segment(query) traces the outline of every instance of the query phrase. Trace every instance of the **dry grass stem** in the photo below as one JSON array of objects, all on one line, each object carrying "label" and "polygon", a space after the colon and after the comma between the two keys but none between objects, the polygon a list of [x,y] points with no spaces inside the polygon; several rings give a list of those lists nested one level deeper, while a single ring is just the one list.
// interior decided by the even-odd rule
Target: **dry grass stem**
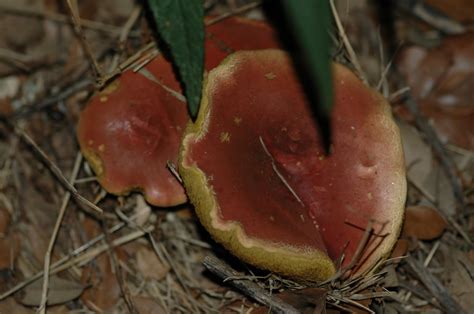
[{"label": "dry grass stem", "polygon": [[15,126],[15,131],[28,145],[32,147],[46,165],[51,171],[66,190],[70,192],[72,196],[98,213],[102,215],[103,214],[103,210],[93,203],[88,200],[84,197],[78,193],[74,186],[70,183],[59,168],[52,161],[47,155],[36,143],[24,130],[20,128]]},{"label": "dry grass stem", "polygon": [[206,26],[212,25],[217,23],[229,17],[241,14],[251,10],[260,6],[261,5],[261,1],[258,1],[243,5],[236,9],[225,13],[214,18],[207,20],[205,23]]},{"label": "dry grass stem", "polygon": [[77,0],[67,0],[67,5],[69,12],[71,16],[75,31],[78,37],[91,64],[95,76],[97,81],[101,81],[103,74],[101,69],[84,34],[78,9]]},{"label": "dry grass stem", "polygon": [[360,64],[357,56],[347,36],[343,26],[340,19],[334,3],[334,0],[330,0],[330,4],[333,16],[340,36],[344,44],[345,49],[348,53],[350,60],[362,81],[368,86],[368,82],[366,76]]},{"label": "dry grass stem", "polygon": [[[45,256],[44,261],[44,267],[43,272],[44,272],[41,298],[41,302],[39,307],[37,311],[41,314],[45,314],[46,312],[48,292],[49,282],[49,272],[51,264],[51,257],[58,234],[71,196],[70,192],[66,190],[62,203],[50,240]],[[70,177],[69,182],[74,182],[77,178],[82,160],[82,156],[79,152],[76,157],[76,158],[72,172]]]},{"label": "dry grass stem", "polygon": [[302,207],[306,207],[302,200],[300,198],[284,177],[278,170],[273,157],[268,150],[261,136],[259,136],[259,140],[264,151],[271,161],[272,167],[274,171],[285,186]]}]

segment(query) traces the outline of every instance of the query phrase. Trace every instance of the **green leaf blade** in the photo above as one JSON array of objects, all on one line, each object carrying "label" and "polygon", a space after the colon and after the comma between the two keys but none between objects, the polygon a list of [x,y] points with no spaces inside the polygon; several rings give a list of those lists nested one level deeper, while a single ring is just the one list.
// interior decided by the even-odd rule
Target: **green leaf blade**
[{"label": "green leaf blade", "polygon": [[327,152],[331,141],[330,126],[330,119],[333,102],[332,71],[330,56],[330,38],[328,33],[331,23],[331,13],[328,0],[284,0],[283,3],[286,10],[286,14],[293,28],[293,33],[301,51],[310,76],[315,84],[314,89],[317,93],[316,111],[320,114],[319,119],[324,144]]},{"label": "green leaf blade", "polygon": [[201,0],[148,0],[149,5],[155,19],[159,34],[170,48],[173,60],[178,69],[180,77],[184,85],[185,94],[188,102],[188,106],[191,116],[195,117],[198,111],[201,97],[204,66],[204,12]]}]

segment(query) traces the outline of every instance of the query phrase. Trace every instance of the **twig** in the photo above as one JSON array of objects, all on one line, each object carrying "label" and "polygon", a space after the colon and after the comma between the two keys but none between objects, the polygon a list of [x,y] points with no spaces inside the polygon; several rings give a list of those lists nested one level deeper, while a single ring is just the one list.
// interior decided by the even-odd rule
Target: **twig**
[{"label": "twig", "polygon": [[250,3],[242,6],[234,10],[232,10],[209,20],[205,22],[205,25],[208,26],[214,24],[223,20],[229,17],[236,15],[241,14],[252,9],[257,7],[261,5],[261,1],[257,1],[257,2]]},{"label": "twig", "polygon": [[179,183],[183,184],[183,181],[176,168],[176,165],[170,160],[168,160],[166,165],[168,169],[178,181]]},{"label": "twig", "polygon": [[30,113],[42,110],[54,105],[68,98],[76,93],[81,91],[86,90],[93,86],[93,82],[91,79],[87,78],[74,83],[70,86],[62,89],[58,92],[51,95],[33,106],[32,104],[24,104],[17,110],[7,117],[7,119],[15,120],[27,117]]},{"label": "twig", "polygon": [[122,50],[129,35],[133,27],[140,16],[142,7],[138,5],[137,5],[133,8],[132,12],[127,20],[125,24],[122,28],[119,37],[119,49]]},{"label": "twig", "polygon": [[105,240],[108,246],[108,251],[111,263],[113,269],[122,295],[128,310],[132,314],[139,314],[134,304],[124,280],[123,275],[122,269],[119,263],[113,247],[111,242],[107,226],[107,223],[104,219],[101,223]]},{"label": "twig", "polygon": [[103,75],[102,71],[97,61],[92,52],[92,50],[86,38],[81,25],[81,20],[78,11],[77,0],[67,0],[67,6],[71,15],[72,20],[74,27],[75,32],[78,37],[91,64],[95,76],[97,81],[100,81]]},{"label": "twig", "polygon": [[[247,280],[240,280],[235,279],[231,280],[227,280],[230,284],[249,297],[268,307],[275,313],[300,313],[297,309],[278,298],[269,294],[262,288],[255,283]],[[214,257],[206,256],[203,261],[203,265],[211,272],[220,278],[224,280],[230,277],[235,277],[240,275],[237,272],[220,260]]]},{"label": "twig", "polygon": [[448,16],[427,3],[423,0],[399,0],[393,2],[394,4],[425,22],[444,33],[450,35],[460,34],[466,31],[465,27],[461,24]]},{"label": "twig", "polygon": [[430,125],[422,115],[411,93],[407,93],[406,98],[405,105],[415,119],[415,123],[422,133],[424,133],[430,145],[433,149],[440,162],[442,167],[446,174],[453,188],[453,193],[460,207],[458,211],[464,209],[464,198],[462,186],[460,180],[457,176],[456,166],[446,151],[444,146],[436,133]]},{"label": "twig", "polygon": [[[51,276],[67,269],[77,264],[87,262],[95,258],[107,250],[109,246],[105,244],[89,251],[84,254],[79,256],[79,254],[89,249],[90,247],[103,239],[103,235],[101,235],[75,250],[68,256],[56,262],[51,265],[50,274]],[[44,275],[44,270],[39,272],[0,295],[0,300],[3,300],[25,287],[29,285]],[[111,246],[116,247],[127,243],[143,236],[145,233],[141,231],[135,231],[113,241]],[[119,230],[125,224],[120,224],[115,227],[116,229],[114,232]],[[148,228],[147,231],[152,231],[154,228]]]},{"label": "twig", "polygon": [[412,257],[406,259],[408,264],[421,281],[431,293],[445,309],[448,313],[467,314],[464,310],[452,297],[446,289],[437,278],[432,275],[423,265]]},{"label": "twig", "polygon": [[30,71],[30,67],[31,66],[27,65],[33,61],[31,56],[19,53],[15,51],[6,49],[4,48],[0,48],[0,60],[3,60],[13,64],[16,68],[18,68],[23,71]]},{"label": "twig", "polygon": [[[24,6],[16,5],[8,5],[0,2],[0,11],[6,13],[37,18],[47,19],[56,22],[68,24],[71,23],[70,17],[66,15],[57,13],[50,12]],[[99,32],[112,34],[114,36],[118,36],[121,32],[121,28],[113,25],[105,24],[100,22],[84,19],[80,19],[80,22],[83,27]],[[140,33],[135,33],[131,35],[136,37]]]},{"label": "twig", "polygon": [[116,68],[123,53],[125,48],[126,41],[133,27],[140,16],[142,6],[137,5],[133,8],[132,12],[123,27],[120,33],[118,41],[118,51],[113,58],[109,69],[113,72]]},{"label": "twig", "polygon": [[362,81],[367,85],[368,84],[366,76],[358,60],[356,53],[355,53],[342,25],[336,8],[334,2],[334,0],[330,0],[330,4],[333,16],[341,38],[344,44],[344,46],[349,55],[350,60]]},{"label": "twig", "polygon": [[305,207],[305,205],[297,194],[279,171],[277,168],[273,157],[268,150],[261,136],[259,136],[259,140],[264,151],[271,160],[272,167],[274,171],[285,186],[291,193],[294,197],[302,206],[303,207]]},{"label": "twig", "polygon": [[29,146],[33,148],[34,150],[39,156],[66,190],[70,192],[75,199],[86,205],[98,213],[102,215],[103,214],[103,210],[94,204],[78,193],[74,186],[69,182],[62,172],[49,158],[46,154],[25,131],[18,127],[14,125],[14,129],[17,135],[26,142]]},{"label": "twig", "polygon": [[400,281],[399,283],[399,287],[404,289],[408,291],[408,293],[413,294],[426,301],[437,308],[442,309],[442,308],[434,298],[429,295],[427,291],[421,287],[417,286],[415,286],[406,281]]},{"label": "twig", "polygon": [[[71,196],[71,192],[67,191],[65,195],[64,195],[61,207],[53,230],[44,260],[44,271],[41,301],[40,305],[37,311],[41,314],[46,314],[46,309],[48,292],[49,282],[49,273],[51,262],[51,257],[57,237],[60,228]],[[75,163],[70,178],[69,182],[74,182],[76,179],[79,172],[82,159],[82,154],[78,153],[76,157]]]},{"label": "twig", "polygon": [[320,283],[318,286],[323,286],[329,283],[334,284],[335,281],[342,277],[345,273],[349,271],[356,266],[362,256],[363,253],[369,242],[373,229],[372,225],[374,221],[370,220],[369,221],[362,237],[358,244],[358,245],[350,263],[344,267],[340,267],[336,273],[328,279]]},{"label": "twig", "polygon": [[430,263],[435,254],[439,247],[441,243],[441,241],[437,241],[433,246],[426,258],[424,262],[423,261],[423,265],[426,269]]}]

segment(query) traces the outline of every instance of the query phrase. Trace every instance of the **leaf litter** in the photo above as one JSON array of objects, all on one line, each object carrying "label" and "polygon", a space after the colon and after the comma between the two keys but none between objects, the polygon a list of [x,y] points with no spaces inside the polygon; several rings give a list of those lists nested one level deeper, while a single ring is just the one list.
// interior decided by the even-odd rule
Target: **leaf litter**
[{"label": "leaf litter", "polygon": [[[95,203],[107,212],[102,218],[81,202],[69,201],[52,253],[47,308],[49,312],[75,311],[152,313],[157,312],[189,313],[269,311],[251,297],[248,282],[260,287],[259,293],[302,311],[324,312],[324,308],[340,311],[378,312],[409,311],[443,312],[455,309],[467,312],[473,307],[474,250],[472,245],[474,226],[473,151],[456,145],[459,141],[444,143],[444,148],[455,165],[464,187],[465,206],[459,211],[450,182],[431,146],[430,138],[414,126],[412,118],[403,113],[403,91],[394,98],[394,108],[403,136],[409,182],[408,211],[428,207],[430,213],[406,217],[406,227],[413,230],[405,233],[392,257],[373,275],[352,279],[339,279],[321,286],[293,281],[253,269],[230,257],[207,236],[188,207],[166,209],[150,208],[140,196],[112,197],[103,192],[86,164],[81,163],[78,179],[71,183],[81,196]],[[16,34],[16,38],[0,38],[1,109],[0,138],[0,306],[0,312],[32,312],[42,301],[44,260],[57,215],[66,191],[50,172],[53,163],[69,178],[78,152],[74,127],[81,109],[94,90],[94,78],[89,70],[91,62],[82,49],[83,41],[89,44],[93,56],[106,72],[104,81],[120,73],[120,64],[141,64],[155,54],[149,30],[143,17],[134,13],[133,1],[80,1],[79,12],[84,40],[78,40],[70,24],[68,11],[48,1],[38,1],[36,13],[27,7],[31,0],[2,2],[0,14],[10,17],[1,21],[16,29],[19,23],[35,26]],[[354,52],[349,55],[344,49],[337,51],[336,59],[349,64],[356,57],[365,78],[375,86],[380,82],[382,91],[388,97],[398,94],[392,69],[386,66],[395,56],[382,49],[388,44],[375,34],[378,27],[373,7],[364,2],[348,6],[346,1],[334,1],[344,31],[343,45],[351,44]],[[241,5],[249,7],[251,16],[262,16],[260,8],[246,1],[206,1],[207,13],[229,15]],[[225,262],[224,270],[237,269],[238,276],[227,277],[224,283],[201,264],[207,255]],[[416,30],[419,36],[428,36],[430,29],[409,17],[398,17],[399,37]],[[10,124],[13,120],[45,153],[51,164],[45,163],[32,148],[15,134]],[[228,284],[235,281],[243,282],[243,289],[235,290]],[[4,124],[4,116],[12,114],[15,119]],[[141,49],[140,57],[128,59]],[[462,80],[473,79],[470,71]],[[433,96],[446,95],[447,88]],[[423,111],[429,119],[430,111]]]}]

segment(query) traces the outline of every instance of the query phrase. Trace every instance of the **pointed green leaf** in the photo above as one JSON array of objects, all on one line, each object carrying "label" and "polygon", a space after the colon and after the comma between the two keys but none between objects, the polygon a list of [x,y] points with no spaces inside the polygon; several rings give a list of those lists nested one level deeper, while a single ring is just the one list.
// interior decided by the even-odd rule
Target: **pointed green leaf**
[{"label": "pointed green leaf", "polygon": [[173,60],[178,69],[180,77],[183,83],[190,113],[194,117],[197,113],[200,101],[204,66],[204,14],[202,0],[148,0],[149,6],[155,19],[159,34],[162,38],[170,47]]},{"label": "pointed green leaf", "polygon": [[298,44],[301,51],[310,76],[315,86],[313,90],[318,94],[312,99],[317,101],[315,111],[319,113],[318,118],[323,141],[326,152],[329,152],[329,148],[331,140],[330,118],[333,101],[332,81],[330,55],[330,43],[329,30],[331,13],[328,0],[285,0],[284,3],[286,10],[286,14],[293,28],[293,34]]}]

